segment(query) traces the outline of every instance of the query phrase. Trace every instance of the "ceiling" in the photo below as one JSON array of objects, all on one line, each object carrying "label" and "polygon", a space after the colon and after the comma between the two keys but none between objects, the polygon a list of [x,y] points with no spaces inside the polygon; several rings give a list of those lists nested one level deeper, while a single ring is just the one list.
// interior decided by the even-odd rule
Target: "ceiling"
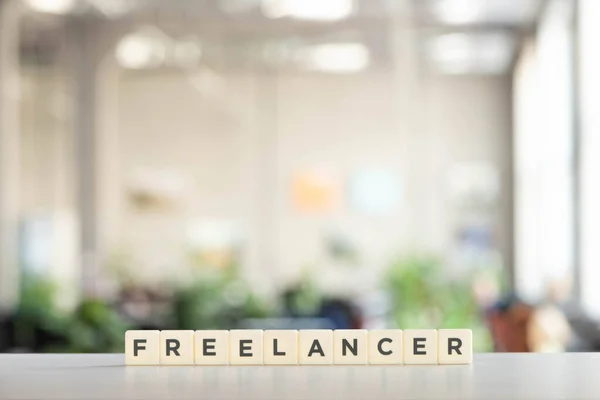
[{"label": "ceiling", "polygon": [[283,67],[287,55],[311,46],[328,43],[360,43],[367,49],[373,66],[390,64],[394,56],[391,45],[392,33],[416,27],[424,56],[435,60],[427,54],[428,49],[437,48],[434,42],[438,36],[459,33],[469,35],[469,40],[445,42],[463,44],[462,56],[466,54],[465,46],[470,46],[470,53],[479,53],[495,40],[486,38],[500,35],[513,36],[535,20],[542,0],[167,0],[22,0],[27,11],[23,32],[23,52],[25,61],[35,64],[46,64],[55,62],[57,51],[64,43],[64,22],[66,18],[92,18],[105,24],[107,28],[127,26],[131,31],[146,30],[149,26],[160,29],[171,41],[183,38],[201,43],[203,60],[227,66],[267,65],[273,67]]},{"label": "ceiling", "polygon": [[385,20],[405,20],[414,19],[420,24],[447,25],[498,25],[517,26],[526,24],[533,19],[542,0],[22,0],[28,9],[53,14],[95,15],[111,19],[115,19],[154,14],[163,18],[180,18],[219,23],[234,23],[261,29],[273,26],[279,27],[297,22],[346,23],[350,21],[358,21],[366,26]]}]

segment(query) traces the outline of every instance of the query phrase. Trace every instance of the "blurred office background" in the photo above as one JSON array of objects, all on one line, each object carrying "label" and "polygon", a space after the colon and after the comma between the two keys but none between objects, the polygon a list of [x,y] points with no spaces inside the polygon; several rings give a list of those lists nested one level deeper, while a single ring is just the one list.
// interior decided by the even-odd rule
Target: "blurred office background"
[{"label": "blurred office background", "polygon": [[125,329],[336,328],[473,328],[477,351],[579,351],[600,349],[600,219],[600,94],[600,1],[593,0],[0,0],[0,352],[121,352]]}]

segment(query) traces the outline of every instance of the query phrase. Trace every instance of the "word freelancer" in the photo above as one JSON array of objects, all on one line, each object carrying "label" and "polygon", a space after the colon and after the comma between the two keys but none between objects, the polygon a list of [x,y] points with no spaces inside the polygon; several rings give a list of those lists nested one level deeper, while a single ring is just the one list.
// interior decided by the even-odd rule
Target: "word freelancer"
[{"label": "word freelancer", "polygon": [[471,364],[473,358],[472,331],[468,329],[412,330],[391,329],[387,330],[238,330],[163,331],[133,330],[126,332],[125,360],[127,365],[274,365],[401,365]]}]

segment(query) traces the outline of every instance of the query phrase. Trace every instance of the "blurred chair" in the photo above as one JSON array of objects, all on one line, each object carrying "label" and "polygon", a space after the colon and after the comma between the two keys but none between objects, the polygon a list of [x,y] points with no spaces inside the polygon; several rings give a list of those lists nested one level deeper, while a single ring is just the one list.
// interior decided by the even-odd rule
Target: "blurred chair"
[{"label": "blurred chair", "polygon": [[342,299],[325,299],[322,303],[317,317],[329,320],[334,328],[331,329],[361,329],[363,326],[363,322],[361,313],[359,307],[354,304],[350,301]]},{"label": "blurred chair", "polygon": [[528,352],[531,350],[528,343],[528,325],[533,312],[533,308],[513,297],[500,301],[486,312],[486,320],[489,326],[494,343],[494,350],[497,352]]}]

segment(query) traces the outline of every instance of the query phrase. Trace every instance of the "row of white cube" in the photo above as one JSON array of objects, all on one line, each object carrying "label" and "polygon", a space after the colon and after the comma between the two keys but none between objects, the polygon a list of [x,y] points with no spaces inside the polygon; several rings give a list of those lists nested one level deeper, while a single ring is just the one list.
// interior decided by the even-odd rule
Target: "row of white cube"
[{"label": "row of white cube", "polygon": [[413,330],[392,330],[242,330],[162,331],[138,330],[125,332],[126,365],[332,365],[361,365],[468,364],[472,363],[472,330],[466,329]]}]

